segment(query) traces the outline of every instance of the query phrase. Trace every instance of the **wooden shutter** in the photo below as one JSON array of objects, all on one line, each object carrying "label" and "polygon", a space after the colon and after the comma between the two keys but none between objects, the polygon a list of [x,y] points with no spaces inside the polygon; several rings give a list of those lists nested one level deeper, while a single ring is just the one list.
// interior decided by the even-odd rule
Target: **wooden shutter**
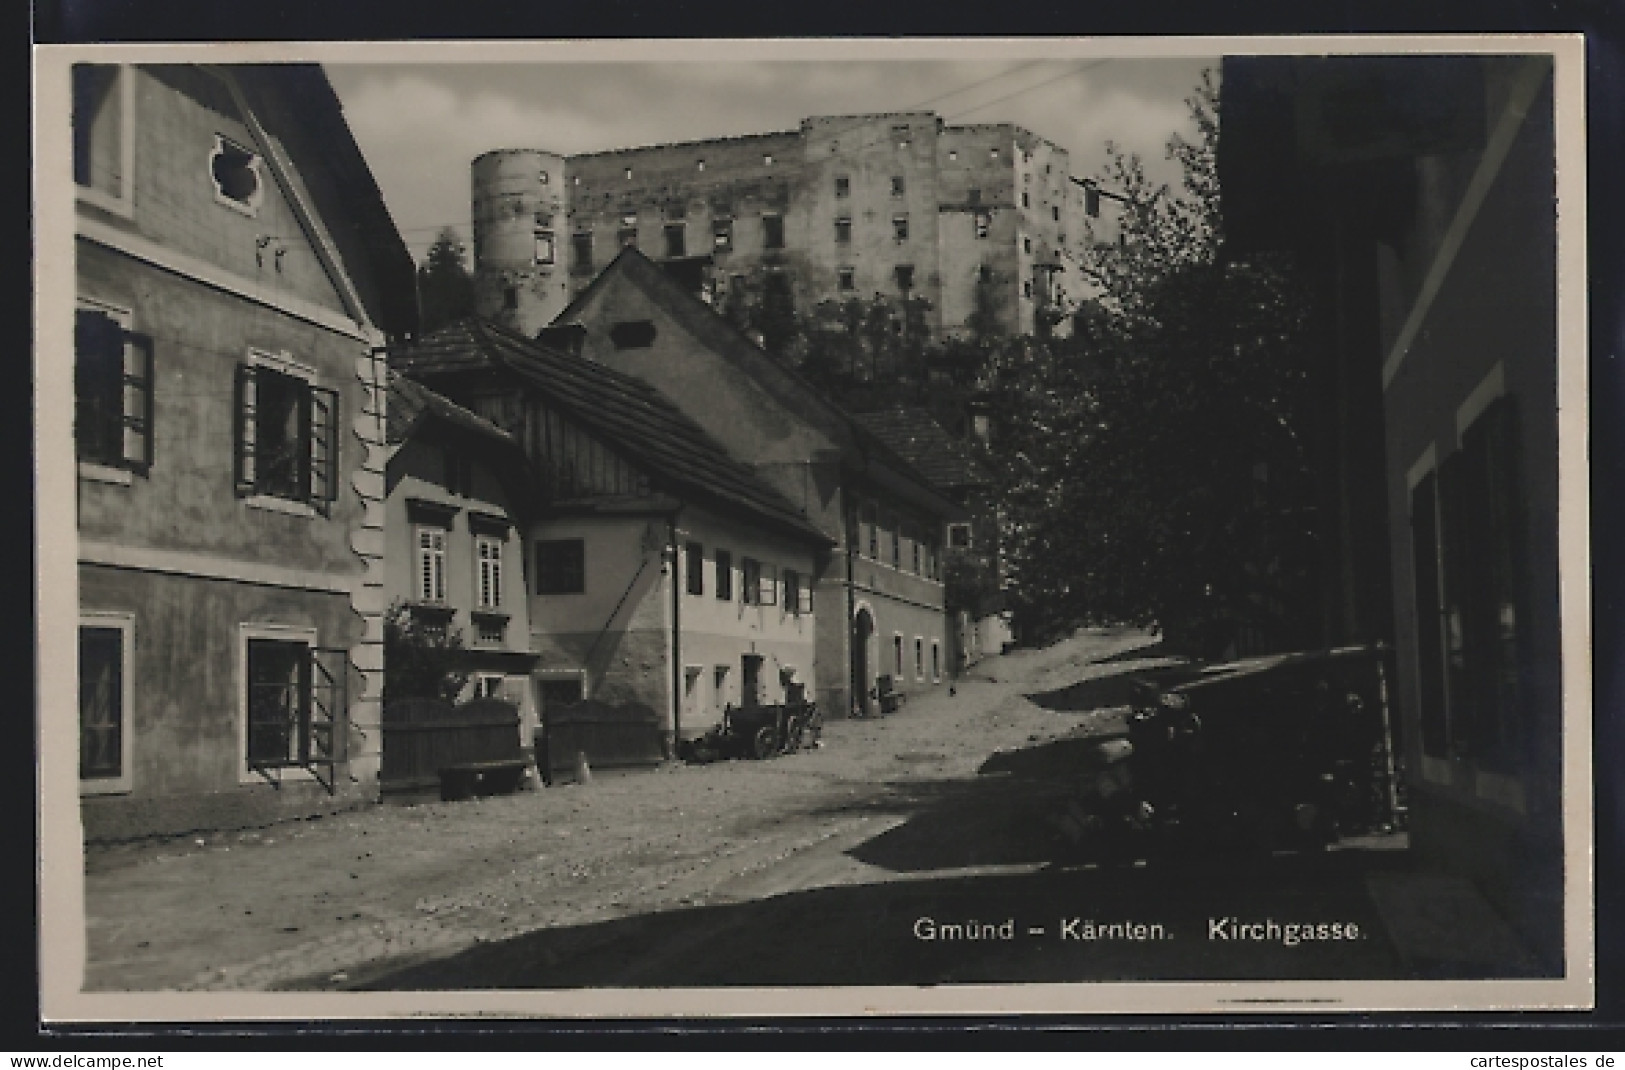
[{"label": "wooden shutter", "polygon": [[810,614],[813,610],[813,594],[811,577],[800,578],[800,583],[797,590],[797,612],[804,614]]},{"label": "wooden shutter", "polygon": [[75,318],[75,438],[79,459],[104,464],[116,464],[122,455],[119,439],[121,425],[118,394],[111,389],[121,381],[123,332],[117,321],[104,313],[91,309],[78,309]]},{"label": "wooden shutter", "polygon": [[152,339],[146,335],[124,330],[122,337],[125,358],[122,382],[123,405],[122,426],[122,456],[127,466],[145,475],[153,463],[153,404],[154,354]]},{"label": "wooden shutter", "polygon": [[771,606],[777,604],[777,572],[775,567],[771,565],[760,566],[759,604]]},{"label": "wooden shutter", "polygon": [[310,387],[309,445],[309,496],[314,502],[331,502],[337,499],[339,482],[338,463],[338,429],[339,413],[337,391],[328,388]]},{"label": "wooden shutter", "polygon": [[257,486],[256,442],[257,436],[257,367],[241,363],[236,369],[234,400],[235,471],[234,478],[236,493],[240,496],[253,494]]}]

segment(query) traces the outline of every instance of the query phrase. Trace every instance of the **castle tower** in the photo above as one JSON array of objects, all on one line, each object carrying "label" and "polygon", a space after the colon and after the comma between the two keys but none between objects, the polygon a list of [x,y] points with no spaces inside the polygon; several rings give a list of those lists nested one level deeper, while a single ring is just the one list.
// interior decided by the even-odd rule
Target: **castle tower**
[{"label": "castle tower", "polygon": [[567,249],[569,214],[565,156],[536,150],[506,149],[484,153],[472,162],[472,208],[476,310],[478,314],[532,336],[553,320],[569,301]]}]

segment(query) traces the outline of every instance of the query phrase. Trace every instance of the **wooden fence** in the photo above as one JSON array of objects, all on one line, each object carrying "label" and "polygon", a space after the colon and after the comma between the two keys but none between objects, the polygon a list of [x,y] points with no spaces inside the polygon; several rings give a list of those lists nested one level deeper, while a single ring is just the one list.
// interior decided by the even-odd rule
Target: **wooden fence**
[{"label": "wooden fence", "polygon": [[542,731],[536,747],[536,763],[547,782],[574,777],[577,753],[583,754],[592,769],[639,767],[657,764],[665,758],[660,717],[654,710],[640,706],[615,706],[591,700],[553,707],[544,711]]},{"label": "wooden fence", "polygon": [[454,765],[522,757],[518,707],[510,702],[494,698],[478,699],[459,705],[430,697],[386,701],[383,711],[383,739],[380,788],[384,793],[419,790],[440,786],[439,770]]}]

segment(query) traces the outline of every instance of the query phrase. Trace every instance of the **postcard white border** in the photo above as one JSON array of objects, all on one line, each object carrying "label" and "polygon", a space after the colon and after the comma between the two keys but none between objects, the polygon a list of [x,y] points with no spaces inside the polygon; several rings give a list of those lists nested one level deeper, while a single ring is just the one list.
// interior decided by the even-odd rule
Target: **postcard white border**
[{"label": "postcard white border", "polygon": [[[1595,977],[1587,411],[1584,40],[1581,35],[1268,36],[1264,37],[717,40],[680,41],[311,43],[37,46],[34,51],[34,217],[36,221],[36,523],[40,752],[40,998],[48,1022],[546,1017],[562,1018],[1059,1014],[1063,1015],[1579,1009],[1593,1006]],[[1559,538],[1562,581],[1567,977],[1550,980],[1418,981],[1113,982],[789,989],[598,989],[503,992],[281,994],[263,993],[84,993],[83,850],[74,754],[77,588],[74,496],[71,348],[74,198],[69,175],[68,66],[72,61],[232,63],[289,61],[405,63],[1086,58],[1148,59],[1257,54],[1377,54],[1552,54],[1555,70],[1558,243]]]}]

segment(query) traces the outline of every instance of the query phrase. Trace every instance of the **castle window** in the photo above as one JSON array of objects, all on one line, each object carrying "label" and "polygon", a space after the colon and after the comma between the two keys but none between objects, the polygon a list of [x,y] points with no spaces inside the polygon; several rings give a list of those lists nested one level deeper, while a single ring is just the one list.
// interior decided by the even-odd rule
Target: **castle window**
[{"label": "castle window", "polygon": [[539,174],[539,183],[542,185],[548,185],[550,181],[549,171],[543,170]]},{"label": "castle window", "polygon": [[948,159],[951,161],[957,161],[958,157],[957,150],[950,150],[948,153]]},{"label": "castle window", "polygon": [[555,261],[554,236],[552,230],[539,229],[534,232],[534,262],[539,265],[552,265]]},{"label": "castle window", "polygon": [[704,159],[698,159],[696,165],[697,171],[704,172],[706,167],[706,163]]},{"label": "castle window", "polygon": [[780,249],[784,247],[784,233],[782,216],[775,214],[764,214],[762,218],[764,237],[763,246],[767,249]]},{"label": "castle window", "polygon": [[633,178],[633,169],[629,167],[624,169],[624,178],[629,181]]},{"label": "castle window", "polygon": [[774,162],[774,157],[770,154],[764,154],[763,161],[764,166],[771,166]]},{"label": "castle window", "polygon": [[578,232],[572,235],[572,265],[573,273],[579,275],[590,275],[593,271],[593,241],[591,232]]},{"label": "castle window", "polygon": [[1021,195],[1021,204],[1023,208],[1030,208],[1030,195],[1024,190]]},{"label": "castle window", "polygon": [[685,223],[672,223],[664,226],[665,249],[667,258],[680,258],[686,255]]},{"label": "castle window", "polygon": [[855,276],[854,269],[850,267],[843,267],[838,270],[838,289],[845,292],[851,292],[855,290]]},{"label": "castle window", "polygon": [[892,136],[900,149],[909,145],[911,140],[910,135],[910,127],[906,124],[898,124],[891,127]]},{"label": "castle window", "polygon": [[895,266],[895,277],[899,290],[906,294],[914,287],[914,265],[900,264]]},{"label": "castle window", "polygon": [[905,193],[905,180],[904,176],[893,176],[891,179],[891,195],[895,197],[902,197]]},{"label": "castle window", "polygon": [[850,190],[850,177],[842,175],[835,178],[835,196],[838,198],[845,198],[849,196]]},{"label": "castle window", "polygon": [[837,243],[846,244],[851,243],[852,231],[852,223],[851,218],[842,216],[835,220],[835,239]]},{"label": "castle window", "polygon": [[504,288],[503,293],[503,308],[507,311],[513,311],[518,309],[518,292],[517,287],[510,285]]},{"label": "castle window", "polygon": [[1059,222],[1059,205],[1052,206],[1052,220]]},{"label": "castle window", "polygon": [[729,218],[721,218],[713,221],[712,227],[713,235],[713,249],[718,252],[725,252],[730,250],[732,246],[733,220]]},{"label": "castle window", "polygon": [[988,237],[990,230],[991,218],[990,213],[984,211],[976,212],[974,217],[975,235],[978,239],[984,239]]},{"label": "castle window", "polygon": [[904,214],[893,216],[894,239],[899,242],[906,241],[909,236],[909,229],[908,216]]}]

